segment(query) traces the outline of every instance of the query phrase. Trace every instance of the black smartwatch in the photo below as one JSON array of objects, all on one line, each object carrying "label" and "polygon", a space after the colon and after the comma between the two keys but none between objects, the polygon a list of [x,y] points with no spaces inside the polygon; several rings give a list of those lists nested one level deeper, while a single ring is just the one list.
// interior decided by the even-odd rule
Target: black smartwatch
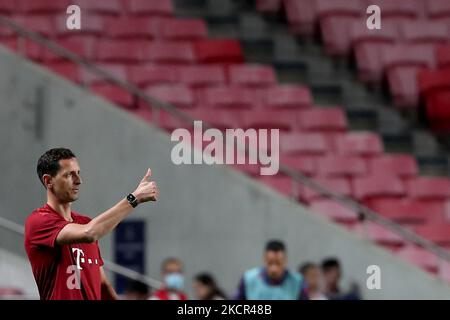
[{"label": "black smartwatch", "polygon": [[131,193],[126,197],[127,200],[134,209],[138,204],[138,201],[136,197]]}]

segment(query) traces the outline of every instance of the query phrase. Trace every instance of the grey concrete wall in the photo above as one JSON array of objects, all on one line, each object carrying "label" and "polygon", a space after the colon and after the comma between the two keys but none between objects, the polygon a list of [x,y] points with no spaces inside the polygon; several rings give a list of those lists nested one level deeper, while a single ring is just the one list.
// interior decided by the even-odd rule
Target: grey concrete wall
[{"label": "grey concrete wall", "polygon": [[[32,210],[45,202],[45,193],[36,176],[35,167],[37,158],[49,147],[66,146],[77,152],[84,180],[79,199],[72,207],[77,211],[93,216],[112,206],[134,188],[149,165],[161,190],[161,197],[157,203],[140,206],[130,217],[144,219],[147,223],[147,274],[159,278],[159,264],[166,256],[178,256],[184,261],[188,279],[198,271],[211,270],[227,292],[233,292],[243,271],[260,264],[264,241],[273,238],[281,238],[287,242],[291,267],[296,268],[299,263],[306,260],[317,261],[327,255],[338,256],[343,261],[344,275],[344,286],[353,280],[361,283],[364,296],[371,299],[450,298],[450,287],[437,279],[398,259],[390,254],[280,196],[271,190],[224,166],[212,167],[198,165],[184,166],[173,165],[170,160],[171,143],[168,135],[98,98],[93,96],[46,71],[0,49],[0,165],[3,169],[0,184],[0,214],[21,224]],[[382,290],[365,290],[367,265],[378,264],[382,271]],[[23,255],[22,240],[0,231],[1,246]],[[104,258],[111,258],[113,247],[109,236],[100,242]],[[44,115],[41,120],[36,110],[40,108],[36,101],[43,101]]]}]

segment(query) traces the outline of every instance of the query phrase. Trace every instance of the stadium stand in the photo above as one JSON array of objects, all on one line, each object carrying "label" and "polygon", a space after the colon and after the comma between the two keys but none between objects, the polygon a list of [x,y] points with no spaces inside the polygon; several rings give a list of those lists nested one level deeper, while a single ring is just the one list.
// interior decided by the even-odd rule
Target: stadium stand
[{"label": "stadium stand", "polygon": [[[318,87],[280,82],[275,68],[269,64],[246,60],[244,49],[239,39],[216,39],[208,37],[206,21],[219,20],[231,23],[235,12],[210,8],[210,15],[206,20],[174,17],[174,4],[169,0],[147,1],[143,0],[109,1],[73,1],[89,11],[82,34],[67,31],[55,15],[65,1],[1,1],[0,11],[21,25],[42,35],[115,75],[139,87],[151,96],[178,108],[221,129],[236,127],[247,128],[281,128],[281,160],[289,167],[312,177],[314,181],[338,194],[348,196],[368,206],[380,215],[414,230],[418,234],[440,245],[449,245],[448,226],[440,224],[445,220],[446,204],[450,199],[450,181],[444,177],[428,177],[421,175],[415,157],[410,154],[386,154],[382,137],[369,129],[352,132],[344,106],[321,107],[314,99]],[[449,40],[450,31],[448,21],[450,15],[447,1],[421,1],[401,2],[349,0],[266,0],[256,2],[256,8],[263,13],[280,13],[283,7],[291,32],[302,37],[319,37],[325,52],[332,56],[354,58],[358,76],[364,83],[380,83],[386,80],[395,105],[400,108],[418,108],[423,99],[427,117],[433,129],[450,131],[450,91],[448,82]],[[103,97],[147,121],[153,121],[155,116],[145,103],[129,92],[95,77],[86,75],[80,66],[57,58],[32,42],[23,43],[7,29],[0,28],[0,43],[76,83],[89,87],[92,92]],[[363,227],[357,213],[307,187],[301,187],[295,195],[292,178],[281,174],[273,177],[257,177],[259,181],[307,205],[313,210],[358,233]],[[424,249],[406,245],[397,235],[375,224],[369,224],[369,238],[390,250],[395,248],[401,257],[433,273],[438,269],[435,257]],[[378,4],[389,18],[382,32],[356,27],[363,19],[368,2]],[[168,130],[182,126],[177,121],[159,114],[159,125]],[[235,166],[246,173],[255,176],[255,167]],[[208,6],[218,5],[209,0]],[[422,5],[428,9],[423,14]]]}]

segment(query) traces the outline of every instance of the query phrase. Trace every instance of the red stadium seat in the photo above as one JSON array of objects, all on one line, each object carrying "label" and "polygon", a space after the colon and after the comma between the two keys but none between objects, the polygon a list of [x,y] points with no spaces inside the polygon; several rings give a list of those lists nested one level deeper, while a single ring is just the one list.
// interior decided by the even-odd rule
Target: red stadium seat
[{"label": "red stadium seat", "polygon": [[240,63],[244,62],[243,53],[239,42],[235,40],[213,39],[207,40],[202,40],[195,42],[194,48],[195,52],[198,62],[203,63]]},{"label": "red stadium seat", "polygon": [[128,91],[114,85],[110,84],[98,84],[91,87],[91,91],[105,98],[109,101],[127,108],[131,108],[133,104],[133,97]]},{"label": "red stadium seat", "polygon": [[295,34],[302,36],[312,36],[314,33],[316,23],[317,15],[316,8],[314,0],[283,0],[285,10],[287,19],[290,26],[290,30]]},{"label": "red stadium seat", "polygon": [[14,0],[2,0],[0,3],[0,13],[10,14],[11,13],[15,12],[17,2]]},{"label": "red stadium seat", "polygon": [[220,65],[195,65],[191,66],[183,66],[179,68],[179,77],[177,80],[184,84],[194,87],[222,86],[226,83],[226,78],[224,68]]},{"label": "red stadium seat", "polygon": [[342,132],[347,129],[347,119],[344,112],[342,108],[310,108],[312,109],[302,110],[301,113],[300,122],[300,126],[303,130],[312,131],[325,131]]},{"label": "red stadium seat", "polygon": [[427,271],[432,273],[436,273],[438,268],[438,261],[436,255],[422,248],[415,246],[406,246],[406,247],[397,252],[396,255],[408,262],[413,264]]},{"label": "red stadium seat", "polygon": [[217,110],[213,111],[195,109],[187,110],[188,114],[198,120],[204,121],[211,126],[220,130],[225,130],[229,128],[242,128],[240,121],[242,117],[241,112],[237,111],[230,112],[230,111]]},{"label": "red stadium seat", "polygon": [[158,63],[172,63],[189,64],[194,62],[195,60],[194,52],[191,43],[187,42],[161,42],[157,41],[149,44],[143,48],[144,54],[144,59],[147,60]]},{"label": "red stadium seat", "polygon": [[372,174],[376,175],[380,175],[385,174],[392,175],[400,177],[409,177],[414,176],[418,174],[418,166],[416,160],[413,156],[404,154],[400,155],[385,155],[373,158],[369,160],[369,169]]},{"label": "red stadium seat", "polygon": [[124,3],[128,12],[137,15],[162,16],[169,16],[173,15],[174,9],[173,5],[172,0],[128,0]]},{"label": "red stadium seat", "polygon": [[40,45],[32,40],[30,39],[25,39],[23,48],[18,48],[24,50],[22,52],[27,58],[37,62],[44,61],[44,56],[45,48]]},{"label": "red stadium seat", "polygon": [[34,32],[40,33],[45,36],[52,36],[55,31],[55,25],[54,27],[55,22],[52,16],[40,16],[23,15],[19,16],[13,16],[13,20],[20,25]]},{"label": "red stadium seat", "polygon": [[406,181],[406,187],[408,196],[415,199],[428,200],[443,199],[450,198],[450,179],[442,177],[422,177],[413,178]]},{"label": "red stadium seat", "polygon": [[56,34],[60,37],[66,37],[76,35],[80,35],[84,36],[91,35],[102,35],[104,31],[105,19],[100,15],[95,14],[83,13],[82,18],[82,29],[80,30],[74,29],[76,30],[69,30],[66,25],[67,21],[66,16],[62,15],[56,17]]},{"label": "red stadium seat", "polygon": [[277,111],[273,110],[264,110],[262,111],[248,111],[244,112],[243,124],[245,128],[260,129],[278,129],[282,132],[293,131],[297,123],[296,114],[288,110],[281,110]]},{"label": "red stadium seat", "polygon": [[400,24],[400,31],[403,38],[405,41],[413,43],[432,43],[447,42],[449,38],[448,36],[449,28],[447,24],[442,22],[424,21],[415,21],[413,22],[404,22]]},{"label": "red stadium seat", "polygon": [[280,154],[280,163],[287,166],[292,169],[296,171],[300,172],[306,175],[315,175],[317,171],[316,164],[317,166],[317,157],[313,155],[303,155],[293,154],[289,155],[285,154]]},{"label": "red stadium seat", "polygon": [[353,22],[350,32],[350,37],[352,45],[356,45],[360,43],[367,42],[377,42],[392,43],[396,42],[399,38],[399,34],[397,26],[394,22],[388,20],[388,21],[383,20],[382,25],[382,29],[368,29],[366,24],[363,23],[359,20]]},{"label": "red stadium seat", "polygon": [[39,14],[54,13],[58,13],[62,14],[66,12],[67,7],[71,4],[68,0],[60,0],[56,1],[50,0],[35,0],[31,1],[27,0],[19,0],[15,2],[20,12],[28,14]]},{"label": "red stadium seat", "polygon": [[334,1],[326,0],[316,0],[316,7],[317,13],[321,18],[325,16],[334,15],[360,16],[365,12],[364,4],[362,0],[332,0]]},{"label": "red stadium seat", "polygon": [[441,132],[446,133],[450,132],[450,90],[440,90],[427,95],[426,102],[426,114],[429,121],[431,129],[437,133]]},{"label": "red stadium seat", "polygon": [[105,26],[105,30],[108,36],[115,38],[142,38],[151,39],[158,38],[162,36],[162,28],[164,19],[158,18],[149,19],[145,17],[138,17],[124,16],[120,18],[109,19]]},{"label": "red stadium seat", "polygon": [[266,13],[276,13],[280,10],[282,2],[282,0],[256,0],[256,7],[258,11]]},{"label": "red stadium seat", "polygon": [[318,159],[318,174],[321,176],[354,176],[363,175],[367,173],[367,167],[366,160],[360,157],[355,156],[331,155],[327,155],[329,156],[322,157]]},{"label": "red stadium seat", "polygon": [[436,47],[436,49],[437,63],[439,68],[450,68],[450,45],[446,45],[444,44]]},{"label": "red stadium seat", "polygon": [[333,221],[345,224],[355,224],[358,220],[358,213],[353,210],[353,209],[346,206],[336,201],[327,199],[318,199],[312,200],[309,205],[309,209],[325,216]]},{"label": "red stadium seat", "polygon": [[17,39],[11,38],[7,38],[0,41],[0,45],[2,45],[10,49],[11,50],[16,51],[18,50],[18,46]]},{"label": "red stadium seat", "polygon": [[164,20],[162,24],[162,36],[169,40],[196,40],[206,38],[208,32],[207,27],[204,21],[200,19],[183,19],[178,18],[172,19]]},{"label": "red stadium seat", "polygon": [[405,241],[399,234],[392,231],[385,226],[369,221],[365,221],[367,222],[360,223],[353,227],[352,230],[364,238],[370,239],[378,244],[389,248],[394,250],[399,248],[405,245]]},{"label": "red stadium seat", "polygon": [[324,135],[319,133],[303,133],[295,132],[293,133],[284,133],[280,135],[280,152],[288,154],[325,154],[329,150],[327,141]]},{"label": "red stadium seat", "polygon": [[144,51],[145,42],[136,40],[114,40],[104,39],[97,42],[96,55],[96,61],[107,62],[134,63],[138,63],[144,60],[142,49]]},{"label": "red stadium seat", "polygon": [[44,64],[48,69],[55,73],[72,81],[78,83],[82,83],[82,74],[80,70],[79,66],[74,63],[70,62],[48,62]]},{"label": "red stadium seat", "polygon": [[337,154],[360,155],[375,155],[379,154],[383,152],[383,145],[378,135],[373,133],[365,132],[353,132],[337,137],[336,142]]},{"label": "red stadium seat", "polygon": [[180,108],[189,108],[193,107],[195,102],[193,93],[188,87],[180,85],[161,85],[157,86],[152,86],[146,89],[146,91],[150,96],[154,98],[173,105]]},{"label": "red stadium seat", "polygon": [[442,246],[446,246],[450,245],[450,223],[441,224],[433,223],[415,227],[414,229],[416,233],[425,238],[437,244]]},{"label": "red stadium seat", "polygon": [[[444,214],[444,209],[442,204],[438,203],[432,203],[408,199],[380,198],[371,200],[368,205],[371,209],[385,217],[400,223],[411,224],[423,224],[429,221],[430,223],[434,221],[441,221]],[[387,183],[385,181],[385,187],[388,187]]]},{"label": "red stadium seat", "polygon": [[422,7],[420,1],[414,0],[402,1],[380,0],[365,0],[366,6],[373,5],[377,5],[380,7],[383,18],[390,18],[394,17],[399,18],[418,18],[423,8]]},{"label": "red stadium seat", "polygon": [[358,44],[354,47],[355,53],[355,57],[358,70],[358,77],[360,81],[367,83],[379,83],[383,78],[383,67],[382,52],[384,52],[386,47],[392,46],[387,42],[378,42],[372,41],[370,42],[363,42]]},{"label": "red stadium seat", "polygon": [[445,69],[443,70],[421,70],[418,76],[418,81],[419,85],[420,93],[426,95],[433,91],[445,89],[450,89],[450,69]]},{"label": "red stadium seat", "polygon": [[434,18],[450,17],[450,3],[446,0],[430,0],[426,1],[428,13],[429,17]]},{"label": "red stadium seat", "polygon": [[[351,196],[351,186],[349,180],[346,178],[341,177],[325,178],[315,178],[313,179],[316,183],[330,191],[337,194],[347,196]],[[324,198],[324,196],[319,193],[315,190],[305,185],[301,185],[300,200],[309,203],[316,199]]]},{"label": "red stadium seat", "polygon": [[358,17],[338,16],[329,16],[321,19],[320,23],[321,31],[322,38],[325,46],[326,53],[330,55],[342,56],[346,56],[350,54],[351,50],[351,33],[353,25],[358,23],[361,24],[365,24],[364,19]]},{"label": "red stadium seat", "polygon": [[304,86],[299,85],[287,84],[279,85],[270,87],[264,90],[265,95],[263,104],[264,103],[267,107],[276,109],[281,108],[297,108],[310,107],[312,104],[312,96],[309,88]]},{"label": "red stadium seat", "polygon": [[[128,79],[126,67],[124,65],[111,63],[100,63],[96,65],[97,67],[118,79],[125,81]],[[86,69],[82,69],[83,79],[84,84],[92,85],[97,85],[110,82],[103,77]]]},{"label": "red stadium seat", "polygon": [[121,0],[96,1],[87,0],[74,0],[70,3],[79,5],[83,12],[98,13],[104,15],[119,15],[123,13],[124,9],[122,6]]},{"label": "red stadium seat", "polygon": [[419,104],[419,98],[418,75],[424,68],[420,66],[400,66],[389,70],[387,75],[390,93],[394,101],[394,104],[399,108],[416,108]]},{"label": "red stadium seat", "polygon": [[[95,43],[95,39],[88,37],[76,36],[60,39],[57,44],[84,59],[89,60],[93,58],[94,49]],[[49,61],[62,60],[63,58],[57,55],[51,51],[44,49],[43,58],[44,60]]]},{"label": "red stadium seat", "polygon": [[231,85],[241,86],[260,87],[265,87],[276,84],[276,76],[272,66],[260,65],[243,64],[241,65],[230,66],[229,71],[229,77]]},{"label": "red stadium seat", "polygon": [[131,82],[141,87],[158,84],[174,84],[178,82],[180,78],[179,69],[176,67],[168,65],[143,65],[142,64],[135,66],[130,66],[128,69],[128,76]]},{"label": "red stadium seat", "polygon": [[12,296],[15,296],[17,298],[24,297],[22,298],[26,299],[26,295],[24,291],[22,289],[14,287],[2,287],[4,286],[0,287],[0,298],[5,300],[7,299],[11,299]]},{"label": "red stadium seat", "polygon": [[6,26],[2,25],[0,25],[0,39],[9,39],[15,36],[15,34],[14,30]]},{"label": "red stadium seat", "polygon": [[399,197],[404,195],[405,191],[404,184],[401,179],[395,177],[391,175],[385,174],[387,175],[370,175],[362,177],[357,177],[352,180],[352,184],[353,194],[356,199],[363,200],[369,199],[377,197]]},{"label": "red stadium seat", "polygon": [[286,196],[293,196],[293,185],[294,181],[290,177],[281,175],[276,175],[278,176],[262,176],[258,177],[258,181],[259,181],[271,187],[280,193]]},{"label": "red stadium seat", "polygon": [[208,108],[210,107],[215,108],[238,109],[250,109],[256,106],[259,103],[256,99],[256,94],[255,90],[249,88],[235,87],[219,87],[204,88],[198,91],[198,102],[200,107],[204,108]]},{"label": "red stadium seat", "polygon": [[385,69],[387,69],[398,66],[402,66],[406,65],[415,66],[434,67],[436,63],[435,58],[434,48],[432,45],[422,44],[395,44],[397,45],[388,46],[384,47],[382,51],[381,50],[383,64]]}]

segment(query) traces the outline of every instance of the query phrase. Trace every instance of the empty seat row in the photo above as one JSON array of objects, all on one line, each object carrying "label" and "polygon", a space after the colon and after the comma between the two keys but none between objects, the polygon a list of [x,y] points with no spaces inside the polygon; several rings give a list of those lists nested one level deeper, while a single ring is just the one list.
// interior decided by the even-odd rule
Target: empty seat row
[{"label": "empty seat row", "polygon": [[[423,0],[399,1],[367,0],[352,0],[348,1],[342,0],[283,0],[282,5],[285,10],[287,19],[292,31],[300,35],[312,35],[317,30],[316,27],[320,20],[338,16],[345,17],[366,17],[366,9],[371,5],[376,5],[380,7],[382,13],[383,19],[397,19],[406,21],[420,19],[433,19],[438,21],[441,19],[448,19],[450,16],[450,10],[448,1],[444,0]],[[256,8],[262,11],[276,10],[276,4],[271,5],[264,3],[270,1],[261,1],[262,3]]]},{"label": "empty seat row", "polygon": [[102,1],[80,0],[60,0],[56,1],[48,0],[20,0],[16,1],[6,0],[2,0],[0,7],[0,12],[10,13],[14,12],[18,12],[30,14],[55,13],[53,12],[64,14],[69,5],[78,5],[83,12],[92,12],[110,15],[121,15],[125,13],[154,16],[156,15],[169,16],[173,15],[174,9],[173,4],[171,0],[114,0]]}]

